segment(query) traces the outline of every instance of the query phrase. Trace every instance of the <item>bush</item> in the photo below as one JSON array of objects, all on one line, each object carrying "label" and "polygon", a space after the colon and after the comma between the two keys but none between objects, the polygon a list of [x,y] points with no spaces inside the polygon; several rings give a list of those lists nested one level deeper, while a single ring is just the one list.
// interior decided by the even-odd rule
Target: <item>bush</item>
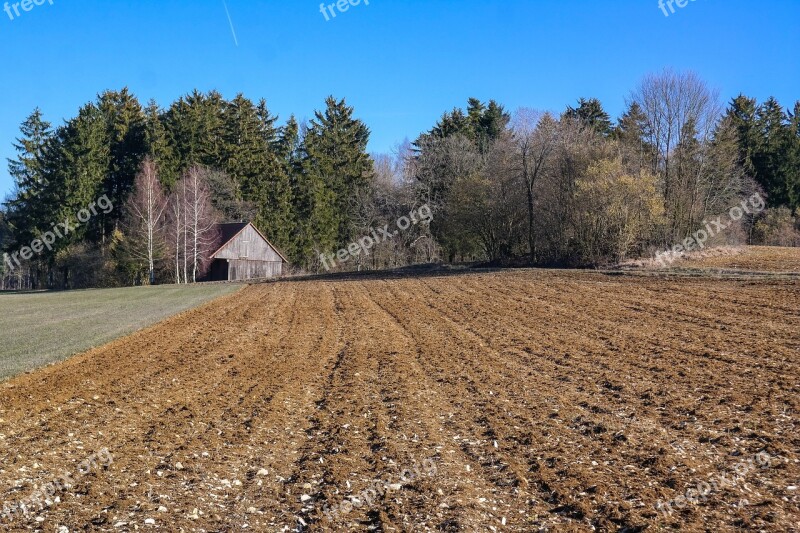
[{"label": "bush", "polygon": [[663,219],[663,204],[657,189],[657,180],[655,176],[645,172],[638,176],[631,175],[625,171],[620,160],[602,160],[590,166],[585,176],[579,179],[576,184],[575,239],[583,263],[599,265],[622,261],[633,252],[643,248]]},{"label": "bush", "polygon": [[785,207],[767,209],[761,218],[756,222],[754,230],[754,243],[770,246],[796,247],[800,246],[800,207],[793,217],[790,210]]}]

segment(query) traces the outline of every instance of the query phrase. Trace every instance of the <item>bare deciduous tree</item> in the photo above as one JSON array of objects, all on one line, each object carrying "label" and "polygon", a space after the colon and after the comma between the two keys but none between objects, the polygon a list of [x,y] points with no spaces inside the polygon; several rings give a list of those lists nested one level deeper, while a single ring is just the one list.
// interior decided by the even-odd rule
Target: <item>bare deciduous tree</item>
[{"label": "bare deciduous tree", "polygon": [[134,189],[126,204],[125,210],[126,218],[126,227],[130,242],[130,252],[135,259],[147,261],[148,267],[148,275],[150,284],[155,284],[155,271],[156,263],[163,255],[163,240],[161,236],[164,225],[164,217],[167,205],[167,201],[159,179],[157,167],[153,160],[148,157],[144,161],[134,183]]},{"label": "bare deciduous tree", "polygon": [[536,248],[535,221],[535,188],[538,180],[541,176],[545,164],[556,146],[558,139],[558,125],[555,119],[548,113],[543,113],[526,108],[521,108],[516,112],[511,125],[512,133],[516,144],[517,158],[517,172],[526,193],[528,221],[528,241],[530,258],[531,262],[535,262],[537,257]]},{"label": "bare deciduous tree", "polygon": [[211,195],[204,170],[200,167],[194,166],[189,169],[183,179],[185,186],[187,243],[188,249],[186,255],[189,259],[191,264],[191,280],[195,283],[208,265],[208,255],[213,252],[212,247],[217,240],[216,227],[218,220],[211,202]]},{"label": "bare deciduous tree", "polygon": [[637,103],[647,118],[649,142],[656,150],[653,173],[661,177],[663,191],[666,207],[671,223],[670,234],[666,236],[668,240],[678,239],[690,231],[707,213],[702,212],[704,193],[702,189],[707,184],[710,171],[708,148],[722,111],[717,91],[712,90],[694,72],[680,73],[667,69],[661,73],[648,75],[631,95],[631,100]]},{"label": "bare deciduous tree", "polygon": [[206,170],[199,166],[192,166],[181,176],[169,201],[169,229],[167,233],[175,265],[176,282],[182,283],[196,282],[205,272],[213,245],[219,240],[216,228],[218,217],[212,205]]}]

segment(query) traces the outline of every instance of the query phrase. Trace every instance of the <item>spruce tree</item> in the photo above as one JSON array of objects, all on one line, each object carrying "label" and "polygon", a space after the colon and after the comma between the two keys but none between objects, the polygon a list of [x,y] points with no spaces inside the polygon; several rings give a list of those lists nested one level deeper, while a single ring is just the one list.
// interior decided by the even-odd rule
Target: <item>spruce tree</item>
[{"label": "spruce tree", "polygon": [[774,98],[770,98],[758,108],[756,116],[756,126],[760,137],[760,144],[753,160],[757,180],[768,193],[771,206],[789,206],[790,202],[789,194],[791,189],[792,173],[788,158],[792,146],[791,131],[787,116],[782,108]]},{"label": "spruce tree", "polygon": [[611,134],[619,143],[621,155],[625,165],[630,168],[639,176],[643,170],[649,170],[652,174],[656,172],[657,157],[655,148],[649,141],[650,133],[647,118],[638,103],[632,102],[620,118],[616,127]]},{"label": "spruce tree", "polygon": [[[126,201],[132,190],[135,179],[141,164],[148,152],[146,121],[146,116],[137,98],[125,88],[120,91],[107,91],[100,95],[97,105],[105,120],[107,129],[106,138],[108,144],[109,164],[103,184],[105,193],[115,206],[121,207]],[[107,216],[103,217],[105,226],[102,230],[104,234],[110,235],[121,215],[121,209],[114,211]]]},{"label": "spruce tree", "polygon": [[239,185],[245,199],[263,205],[267,202],[268,176],[268,160],[270,156],[270,147],[262,132],[262,124],[255,105],[249,100],[240,94],[225,106],[224,115],[224,147],[223,168]]},{"label": "spruce tree", "polygon": [[737,133],[739,149],[739,162],[746,171],[755,177],[756,171],[753,160],[760,148],[761,138],[756,121],[757,105],[756,100],[740,94],[739,96],[733,99],[725,116],[725,119],[730,120]]},{"label": "spruce tree", "polygon": [[165,116],[165,122],[169,136],[173,141],[173,148],[179,172],[183,172],[196,163],[212,168],[225,169],[226,142],[225,137],[225,101],[218,92],[213,91],[205,95],[196,90],[189,95],[182,97],[171,105]]},{"label": "spruce tree", "polygon": [[304,256],[309,257],[317,253],[327,252],[348,244],[354,237],[353,216],[355,199],[358,191],[369,184],[372,173],[372,161],[366,151],[370,131],[363,122],[353,117],[353,108],[346,105],[345,100],[336,100],[332,96],[327,98],[325,111],[316,111],[303,140],[303,153],[302,170],[300,175],[299,194],[303,196],[303,204],[305,211],[300,214],[304,221],[306,238],[301,251]]},{"label": "spruce tree", "polygon": [[292,116],[284,127],[277,129],[274,126],[275,119],[267,110],[265,103],[262,99],[258,107],[262,128],[262,135],[268,150],[267,171],[267,191],[266,202],[259,214],[257,225],[283,253],[296,259],[297,241],[294,230],[296,222],[294,205],[293,176],[296,166],[296,154],[298,139],[298,125]]},{"label": "spruce tree", "polygon": [[5,222],[13,229],[18,245],[29,242],[38,235],[39,229],[47,225],[46,214],[43,204],[38,198],[47,185],[45,162],[47,148],[53,136],[50,123],[45,121],[39,108],[36,108],[20,126],[21,137],[17,138],[14,147],[18,156],[8,162],[9,173],[15,182],[15,191],[6,204],[7,213]]},{"label": "spruce tree", "polygon": [[588,99],[580,98],[578,107],[576,108],[569,106],[564,114],[567,117],[579,120],[602,136],[607,137],[612,134],[612,124],[609,116],[605,111],[599,99],[593,98]]},{"label": "spruce tree", "polygon": [[[112,160],[106,116],[95,104],[89,103],[80,109],[78,115],[59,130],[58,143],[58,152],[51,161],[53,177],[48,179],[48,186],[41,199],[56,208],[54,220],[75,219],[76,213],[87,208],[100,197],[113,187],[107,179]],[[120,215],[122,205],[112,200],[114,209],[109,215],[102,214],[93,217],[59,242],[60,248],[87,238],[90,242],[102,244],[111,236],[107,230],[109,216]]]},{"label": "spruce tree", "polygon": [[173,144],[166,127],[164,114],[154,99],[150,100],[144,110],[145,118],[145,136],[148,154],[155,163],[159,169],[159,178],[162,184],[169,190],[173,188],[178,176],[177,164],[174,153]]}]

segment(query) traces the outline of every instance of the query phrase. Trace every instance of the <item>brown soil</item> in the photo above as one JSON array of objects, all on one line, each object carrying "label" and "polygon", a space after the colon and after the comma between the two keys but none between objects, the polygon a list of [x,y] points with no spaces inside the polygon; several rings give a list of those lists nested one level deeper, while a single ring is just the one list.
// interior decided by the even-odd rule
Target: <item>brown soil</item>
[{"label": "brown soil", "polygon": [[[800,530],[800,432],[797,427],[800,385],[800,281],[667,279],[566,272],[520,271],[489,274],[386,280],[280,283],[255,286],[68,361],[0,384],[0,505],[25,499],[34,483],[46,482],[107,446],[114,463],[77,478],[76,486],[60,494],[61,502],[1,526],[10,530],[75,531],[243,531],[368,530],[379,531],[646,531]],[[768,467],[752,467],[735,486],[721,486],[697,504],[684,505],[668,517],[654,508],[658,500],[671,500],[710,476],[732,477],[733,466],[761,452],[770,458]],[[366,490],[376,478],[392,486],[388,491],[329,515],[322,511]]]}]

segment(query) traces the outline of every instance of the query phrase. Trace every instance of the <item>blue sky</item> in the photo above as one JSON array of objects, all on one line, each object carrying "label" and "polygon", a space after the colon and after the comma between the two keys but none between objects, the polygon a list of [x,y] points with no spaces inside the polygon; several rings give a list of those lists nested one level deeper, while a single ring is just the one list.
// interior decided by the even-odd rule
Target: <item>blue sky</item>
[{"label": "blue sky", "polygon": [[301,119],[310,117],[329,94],[346,98],[372,130],[370,151],[387,152],[398,143],[431,127],[443,111],[465,104],[467,98],[496,99],[510,110],[523,106],[560,111],[580,97],[599,97],[613,117],[622,111],[626,96],[646,73],[669,67],[695,70],[727,100],[740,92],[762,99],[774,94],[785,107],[800,99],[800,0],[695,0],[666,18],[654,0],[371,0],[325,21],[318,0],[226,0],[239,46],[235,42],[222,0],[103,0],[53,0],[11,19],[0,10],[0,47],[3,51],[0,89],[0,197],[13,188],[4,159],[13,156],[12,142],[23,119],[38,105],[51,123],[60,124],[100,91],[128,86],[144,102],[153,97],[163,106],[193,89],[218,90],[227,98],[241,92],[253,99],[265,97],[271,110],[285,120],[292,112]]}]

